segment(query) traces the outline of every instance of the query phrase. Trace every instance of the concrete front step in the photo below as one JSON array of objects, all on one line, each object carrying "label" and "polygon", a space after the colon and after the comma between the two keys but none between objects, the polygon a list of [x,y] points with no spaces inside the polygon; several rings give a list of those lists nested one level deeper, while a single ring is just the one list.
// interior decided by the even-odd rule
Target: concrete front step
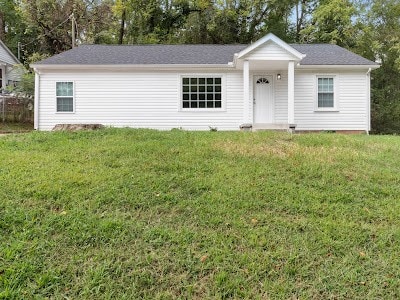
[{"label": "concrete front step", "polygon": [[262,130],[289,130],[289,124],[283,124],[285,123],[279,124],[274,123],[272,124],[253,124],[253,128],[252,126],[253,131]]}]

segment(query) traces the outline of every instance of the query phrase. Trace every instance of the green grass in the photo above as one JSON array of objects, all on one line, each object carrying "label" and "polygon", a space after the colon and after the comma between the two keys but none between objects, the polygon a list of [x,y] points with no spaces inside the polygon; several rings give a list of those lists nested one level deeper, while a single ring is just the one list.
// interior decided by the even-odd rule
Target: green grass
[{"label": "green grass", "polygon": [[0,298],[9,299],[234,299],[399,299],[400,293],[400,137],[321,134],[296,135],[270,132],[188,132],[182,131],[160,132],[148,130],[107,129],[95,132],[58,133],[33,133],[0,137]]},{"label": "green grass", "polygon": [[32,131],[33,129],[33,124],[29,123],[8,123],[10,122],[4,123],[0,121],[0,134],[3,133],[23,132],[28,131]]}]

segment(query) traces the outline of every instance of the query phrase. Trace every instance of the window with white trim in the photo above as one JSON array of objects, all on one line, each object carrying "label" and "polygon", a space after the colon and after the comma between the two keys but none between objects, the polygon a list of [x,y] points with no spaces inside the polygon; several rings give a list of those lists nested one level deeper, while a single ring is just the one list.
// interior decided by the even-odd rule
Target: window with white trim
[{"label": "window with white trim", "polygon": [[317,78],[317,105],[318,109],[331,109],[335,108],[335,98],[334,77],[330,76],[322,77],[324,76],[320,76],[318,77]]},{"label": "window with white trim", "polygon": [[73,82],[56,82],[56,111],[59,112],[73,112],[74,110],[74,91]]},{"label": "window with white trim", "polygon": [[222,77],[214,76],[210,77],[204,76],[183,76],[182,79],[182,109],[222,109]]}]

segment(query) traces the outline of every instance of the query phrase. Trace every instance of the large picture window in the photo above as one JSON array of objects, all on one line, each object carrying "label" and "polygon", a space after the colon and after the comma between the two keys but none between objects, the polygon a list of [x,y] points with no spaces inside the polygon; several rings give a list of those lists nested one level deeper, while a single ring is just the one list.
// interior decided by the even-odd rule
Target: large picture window
[{"label": "large picture window", "polygon": [[57,108],[57,112],[73,112],[74,110],[74,93],[73,82],[57,82],[56,85],[56,98],[57,102],[56,104]]},{"label": "large picture window", "polygon": [[184,76],[186,77],[182,77],[182,108],[184,109],[188,108],[203,109],[218,109],[222,108],[222,77],[210,77],[202,76],[196,77],[192,76],[188,77]]},{"label": "large picture window", "polygon": [[331,108],[331,109],[335,107],[334,86],[334,78],[332,77],[319,77],[317,78],[318,82],[318,100],[317,98],[318,103],[317,104],[319,109]]}]

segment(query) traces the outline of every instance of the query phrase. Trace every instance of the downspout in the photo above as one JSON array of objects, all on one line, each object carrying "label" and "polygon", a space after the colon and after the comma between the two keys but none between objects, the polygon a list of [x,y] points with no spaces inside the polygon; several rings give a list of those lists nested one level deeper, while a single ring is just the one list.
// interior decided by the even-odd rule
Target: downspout
[{"label": "downspout", "polygon": [[34,69],[35,75],[35,83],[34,102],[34,129],[37,130],[39,129],[39,100],[40,94],[40,75],[38,70],[36,69]]},{"label": "downspout", "polygon": [[371,93],[370,88],[371,90],[370,81],[370,74],[372,69],[370,68],[369,68],[366,74],[367,92],[367,114],[367,118],[366,122],[367,128],[366,132],[368,136],[371,129]]}]

